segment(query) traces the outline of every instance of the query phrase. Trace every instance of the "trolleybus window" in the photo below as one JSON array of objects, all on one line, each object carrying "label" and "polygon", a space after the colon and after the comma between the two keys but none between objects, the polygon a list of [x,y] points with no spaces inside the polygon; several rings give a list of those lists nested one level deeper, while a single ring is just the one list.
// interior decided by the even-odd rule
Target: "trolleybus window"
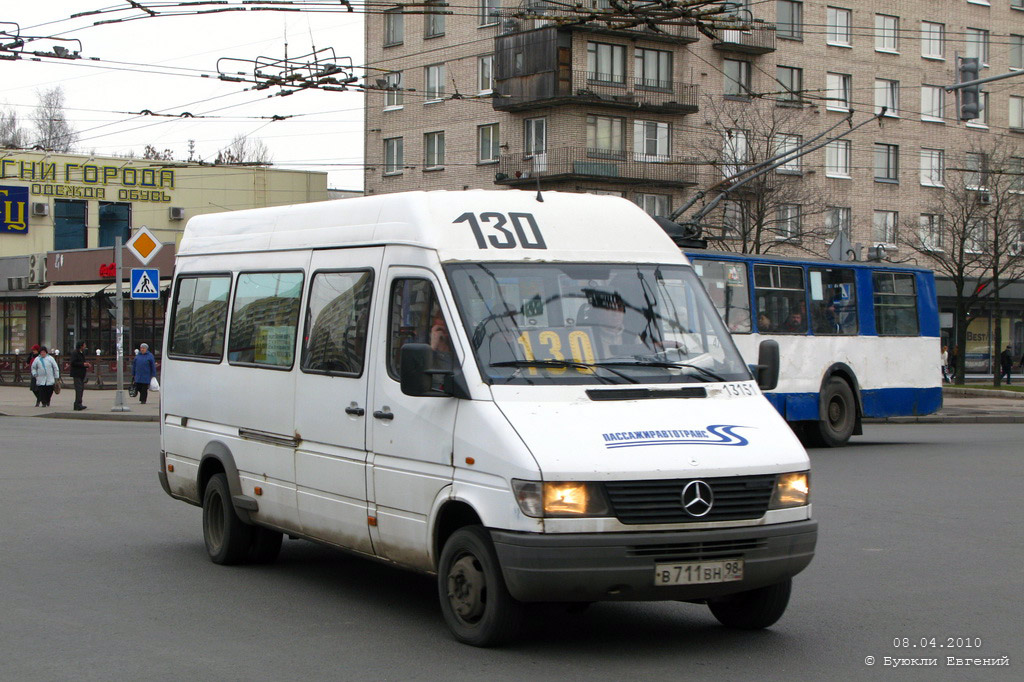
[{"label": "trolleybus window", "polygon": [[252,364],[290,369],[293,362],[303,280],[302,272],[261,272],[239,274],[231,317],[228,358],[231,364]]},{"label": "trolleybus window", "polygon": [[812,330],[815,335],[854,335],[858,333],[856,290],[853,270],[846,268],[812,268],[808,270],[811,299],[811,314]]},{"label": "trolleybus window", "polygon": [[230,284],[230,276],[215,276],[185,277],[179,279],[173,311],[171,334],[168,348],[171,355],[188,356],[213,359],[220,359],[223,351]]},{"label": "trolleybus window", "polygon": [[749,333],[751,329],[750,304],[746,264],[726,261],[706,260],[694,261],[694,267],[715,306],[731,333]]},{"label": "trolleybus window", "polygon": [[373,272],[365,271],[350,272],[322,272],[314,275],[306,313],[305,334],[301,365],[303,372],[359,376],[363,371],[373,279]]},{"label": "trolleybus window", "polygon": [[769,264],[755,264],[754,269],[759,332],[807,334],[808,326],[806,316],[806,297],[804,283],[804,270],[800,267]]},{"label": "trolleybus window", "polygon": [[913,274],[909,273],[875,272],[873,276],[876,329],[879,335],[914,336],[919,334],[916,288]]}]

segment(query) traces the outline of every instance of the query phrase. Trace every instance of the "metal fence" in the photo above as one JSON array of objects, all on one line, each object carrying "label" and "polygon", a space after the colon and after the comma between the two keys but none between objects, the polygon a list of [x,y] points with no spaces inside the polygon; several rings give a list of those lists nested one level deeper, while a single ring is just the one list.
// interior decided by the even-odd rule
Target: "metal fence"
[{"label": "metal fence", "polygon": [[576,178],[610,182],[633,184],[648,183],[664,186],[687,186],[697,184],[699,159],[670,156],[651,156],[629,152],[579,147],[564,147],[552,149],[540,154],[505,154],[500,157],[496,183],[514,185],[531,181],[539,175],[543,179]]},{"label": "metal fence", "polygon": [[[94,388],[116,388],[117,370],[117,361],[115,356],[88,356],[87,360],[92,366],[87,371],[87,384]],[[26,355],[0,354],[0,385],[30,385],[31,375]],[[66,384],[70,384],[70,356],[63,355],[54,358],[58,361],[62,378]],[[124,359],[124,374],[126,385],[131,382],[133,357],[126,357]],[[162,364],[158,356],[156,360],[158,373]]]}]

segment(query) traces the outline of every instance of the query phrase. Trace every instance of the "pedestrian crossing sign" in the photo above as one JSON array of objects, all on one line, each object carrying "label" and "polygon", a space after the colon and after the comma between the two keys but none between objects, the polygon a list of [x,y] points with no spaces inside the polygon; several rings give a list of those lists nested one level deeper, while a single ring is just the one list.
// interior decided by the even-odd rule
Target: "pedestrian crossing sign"
[{"label": "pedestrian crossing sign", "polygon": [[156,300],[160,298],[159,285],[159,269],[155,268],[133,268],[131,271],[131,290],[130,299],[152,300]]}]

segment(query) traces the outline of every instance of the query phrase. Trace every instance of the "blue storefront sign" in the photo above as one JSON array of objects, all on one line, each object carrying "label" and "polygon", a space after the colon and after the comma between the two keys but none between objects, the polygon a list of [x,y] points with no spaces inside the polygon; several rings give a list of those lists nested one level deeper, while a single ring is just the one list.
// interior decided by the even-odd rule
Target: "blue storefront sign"
[{"label": "blue storefront sign", "polygon": [[28,211],[29,187],[5,186],[0,186],[0,234],[28,234]]}]

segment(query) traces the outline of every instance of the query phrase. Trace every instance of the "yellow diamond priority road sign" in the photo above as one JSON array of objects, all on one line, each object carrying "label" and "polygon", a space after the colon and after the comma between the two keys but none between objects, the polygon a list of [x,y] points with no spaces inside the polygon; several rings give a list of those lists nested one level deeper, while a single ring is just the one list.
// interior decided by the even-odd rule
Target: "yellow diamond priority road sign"
[{"label": "yellow diamond priority road sign", "polygon": [[126,248],[144,265],[148,264],[150,261],[163,246],[148,229],[148,228],[142,225],[135,233],[125,244]]}]

